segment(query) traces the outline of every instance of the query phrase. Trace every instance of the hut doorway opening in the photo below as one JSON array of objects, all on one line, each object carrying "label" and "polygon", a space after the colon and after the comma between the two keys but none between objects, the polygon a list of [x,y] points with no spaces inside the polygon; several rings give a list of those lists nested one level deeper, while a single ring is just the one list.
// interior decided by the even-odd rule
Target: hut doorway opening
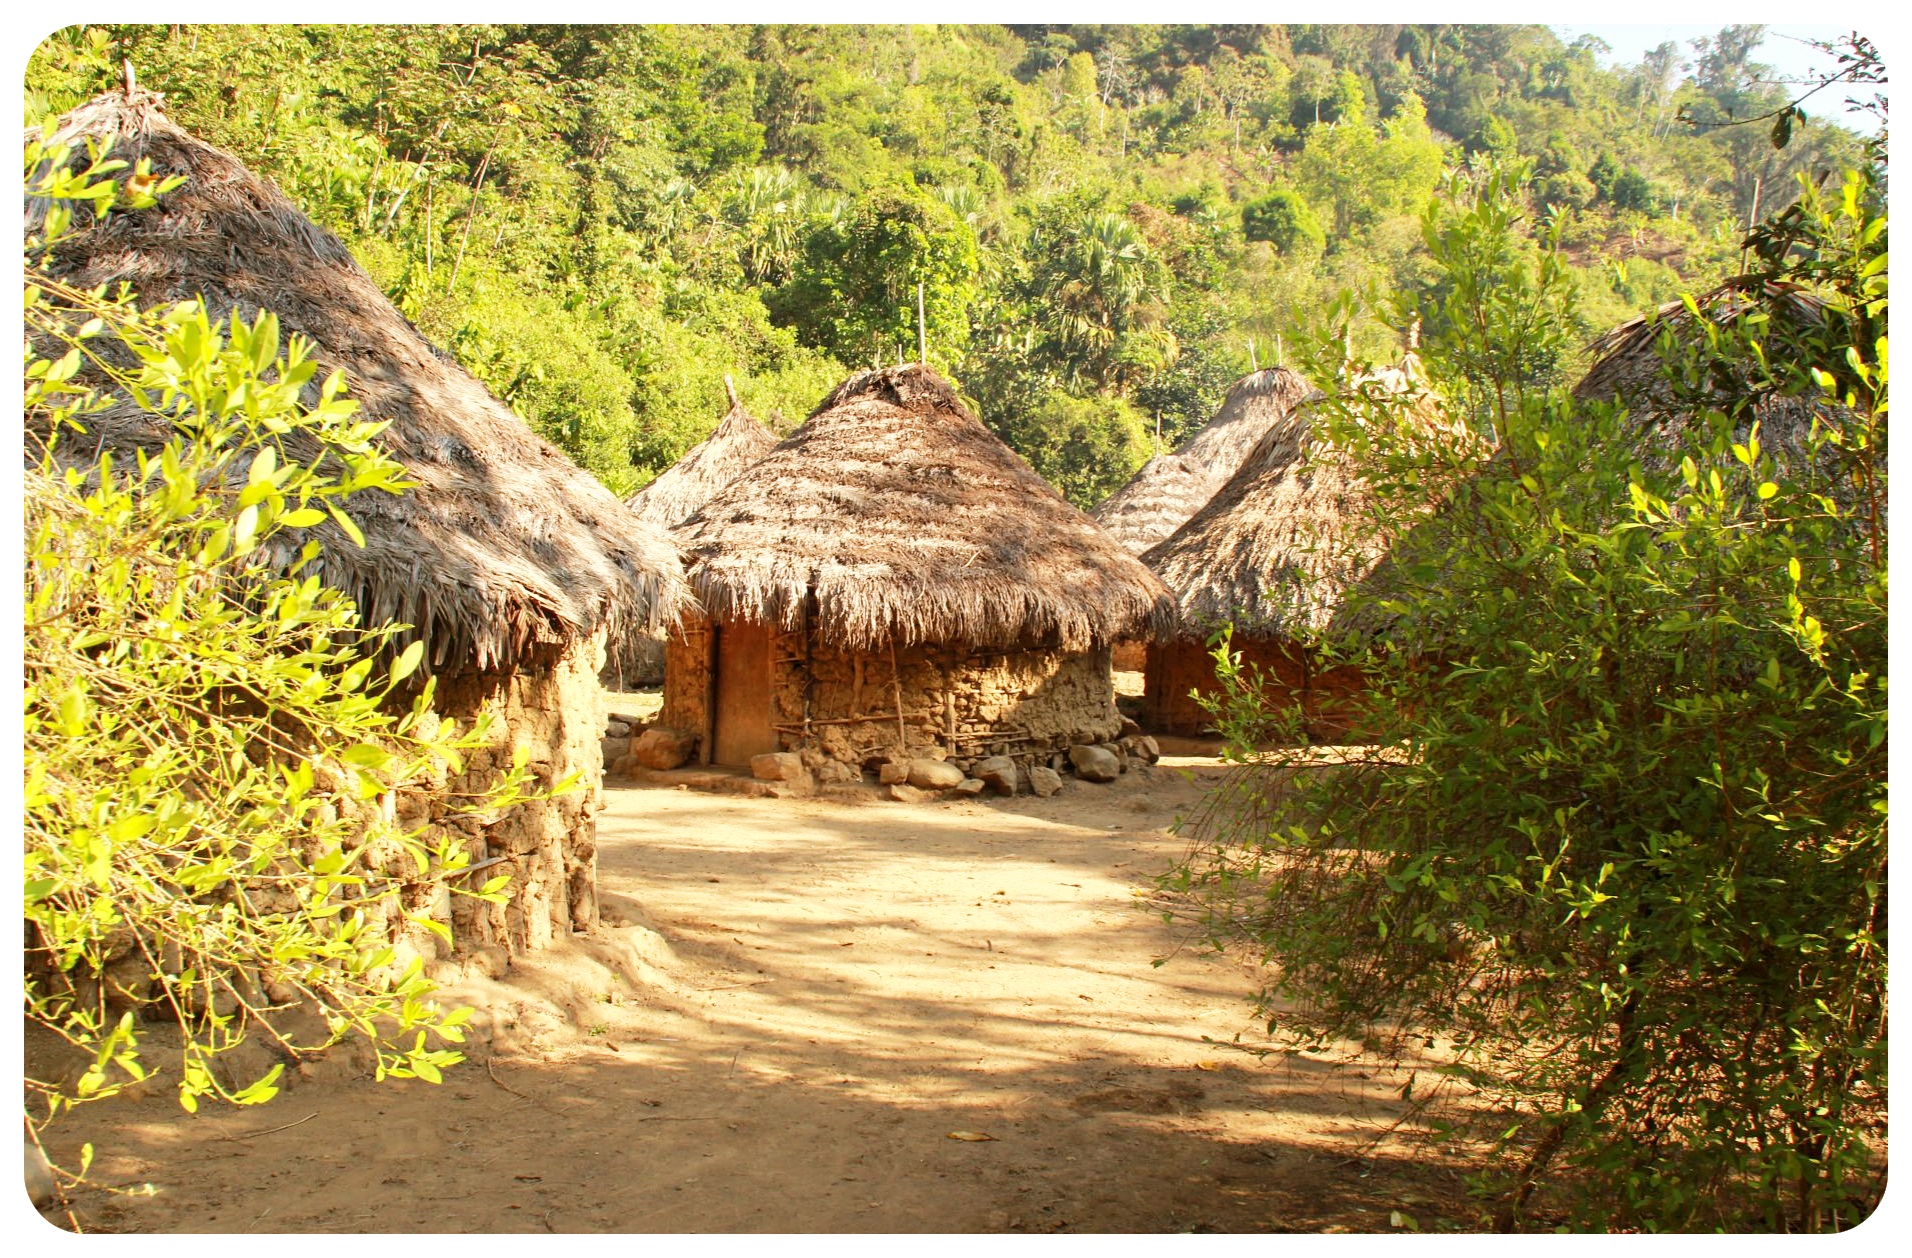
[{"label": "hut doorway opening", "polygon": [[711,741],[714,762],[723,765],[748,765],[754,755],[780,750],[777,734],[772,724],[772,636],[767,625],[746,621],[730,621],[715,630],[718,640],[714,642],[715,690],[713,709],[714,728]]}]

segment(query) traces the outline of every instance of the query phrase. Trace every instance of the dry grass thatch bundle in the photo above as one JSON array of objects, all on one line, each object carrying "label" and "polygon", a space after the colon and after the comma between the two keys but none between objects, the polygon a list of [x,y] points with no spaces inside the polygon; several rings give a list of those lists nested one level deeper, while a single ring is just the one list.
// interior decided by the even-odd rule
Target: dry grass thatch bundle
[{"label": "dry grass thatch bundle", "polygon": [[1173,453],[1153,457],[1121,488],[1093,510],[1093,517],[1125,548],[1138,555],[1163,540],[1196,513],[1242,465],[1270,430],[1291,420],[1296,406],[1316,392],[1298,373],[1279,367],[1260,370],[1233,384],[1217,414]]},{"label": "dry grass thatch bundle", "polygon": [[[367,415],[390,424],[381,438],[417,485],[401,496],[363,494],[348,504],[367,541],[361,550],[330,522],[310,530],[323,547],[320,578],[354,597],[364,616],[411,623],[427,642],[427,661],[438,666],[501,668],[532,652],[564,646],[603,626],[613,634],[674,621],[688,602],[679,556],[666,535],[634,521],[607,491],[420,336],[337,239],[236,159],[187,133],[164,116],[159,95],[136,87],[97,98],[63,117],[56,140],[84,153],[86,142],[112,139],[114,156],[130,162],[149,157],[156,175],[183,174],[188,180],[150,209],[83,224],[53,250],[54,274],[81,288],[129,283],[147,305],[199,296],[213,317],[275,311],[286,331],[311,339],[322,372],[341,368]],[[93,461],[94,446],[123,453],[164,443],[167,424],[128,401],[90,420],[90,447],[70,451],[77,462]],[[298,531],[282,535],[278,558],[289,562],[305,537]],[[28,201],[27,231],[35,231],[48,207]],[[313,455],[293,442],[292,457]]]},{"label": "dry grass thatch bundle", "polygon": [[[1270,428],[1238,470],[1190,520],[1142,556],[1177,598],[1183,637],[1201,637],[1228,621],[1243,635],[1294,637],[1326,627],[1349,587],[1370,572],[1385,552],[1386,540],[1375,532],[1366,512],[1370,492],[1357,467],[1341,452],[1310,449],[1309,430],[1314,405],[1297,405],[1290,420]],[[1383,368],[1355,381],[1356,390],[1386,394],[1417,393],[1406,413],[1409,421],[1439,433],[1445,426],[1412,358],[1400,368]]]},{"label": "dry grass thatch bundle", "polygon": [[1172,603],[1160,582],[979,422],[945,381],[919,365],[860,372],[835,390],[804,425],[681,525],[676,534],[690,557],[690,579],[711,616],[797,628],[813,599],[812,624],[825,639],[858,649],[893,643],[950,642],[990,648],[1049,642],[1069,650],[1125,636],[1152,636],[1172,622]]},{"label": "dry grass thatch bundle", "polygon": [[710,436],[656,478],[626,499],[626,505],[641,519],[662,529],[671,529],[694,514],[711,497],[775,447],[779,439],[765,424],[748,414],[732,390],[729,409]]},{"label": "dry grass thatch bundle", "polygon": [[[1698,370],[1684,370],[1678,383],[1668,378],[1667,363],[1659,349],[1664,335],[1686,354],[1704,344],[1701,320],[1728,328],[1758,311],[1767,319],[1764,340],[1770,347],[1776,334],[1790,340],[1817,339],[1836,345],[1843,330],[1834,326],[1836,313],[1817,297],[1793,284],[1750,278],[1729,282],[1695,299],[1698,317],[1681,301],[1670,302],[1649,315],[1626,321],[1599,338],[1589,349],[1594,362],[1573,393],[1580,402],[1619,402],[1633,411],[1639,422],[1641,456],[1648,466],[1670,466],[1671,452],[1695,417],[1696,398],[1712,398],[1722,403],[1752,400],[1738,427],[1742,432],[1758,422],[1762,446],[1794,476],[1806,471],[1807,441],[1815,417],[1827,414],[1830,405],[1819,398],[1784,394],[1759,386],[1743,356],[1699,356]],[[1831,465],[1816,470],[1829,478],[1824,488],[1838,498],[1846,497],[1852,486],[1841,486]]]},{"label": "dry grass thatch bundle", "polygon": [[[1589,347],[1593,363],[1572,394],[1580,403],[1619,403],[1632,412],[1626,432],[1641,465],[1665,474],[1676,465],[1696,417],[1696,398],[1710,397],[1722,403],[1751,401],[1735,426],[1742,436],[1757,422],[1763,447],[1787,475],[1813,477],[1817,488],[1850,509],[1859,489],[1833,457],[1823,454],[1813,461],[1806,446],[1814,421],[1839,411],[1824,400],[1777,393],[1757,386],[1741,357],[1718,357],[1704,363],[1703,371],[1677,384],[1667,377],[1667,361],[1659,349],[1662,335],[1671,335],[1677,349],[1691,351],[1701,343],[1703,330],[1684,302],[1676,301],[1614,327]],[[1383,601],[1399,589],[1398,555],[1437,557],[1465,530],[1478,530],[1477,506],[1450,501],[1408,531],[1361,585],[1370,598],[1334,617],[1333,627],[1404,650],[1421,651],[1439,647],[1407,611],[1391,610]],[[1836,343],[1835,312],[1820,299],[1794,285],[1754,280],[1732,281],[1694,299],[1700,319],[1726,326],[1759,309],[1792,337],[1808,337],[1823,329],[1830,343]]]}]

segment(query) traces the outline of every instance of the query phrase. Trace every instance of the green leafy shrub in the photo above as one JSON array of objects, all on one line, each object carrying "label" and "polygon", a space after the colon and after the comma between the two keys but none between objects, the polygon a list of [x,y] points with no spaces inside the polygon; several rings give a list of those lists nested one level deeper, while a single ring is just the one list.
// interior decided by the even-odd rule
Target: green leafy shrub
[{"label": "green leafy shrub", "polygon": [[[1336,1033],[1452,1052],[1419,1062],[1482,1089],[1484,1105],[1440,1110],[1435,1135],[1482,1114],[1499,1146],[1478,1184],[1494,1227],[1626,1230],[1839,1230],[1863,1221],[1884,1191],[1886,881],[1885,222],[1879,192],[1857,174],[1831,203],[1808,191],[1789,225],[1761,239],[1762,272],[1663,342],[1654,415],[1571,397],[1519,368],[1536,325],[1560,326],[1565,281],[1545,271],[1501,275],[1530,318],[1448,319],[1427,348],[1427,369],[1461,396],[1494,400],[1498,450],[1402,442],[1381,400],[1349,402],[1324,439],[1364,459],[1377,493],[1373,526],[1403,534],[1382,574],[1356,590],[1320,647],[1368,668],[1366,723],[1386,739],[1328,770],[1310,766],[1311,750],[1261,750],[1296,727],[1222,651],[1220,722],[1252,775],[1217,805],[1170,885],[1191,897],[1212,939],[1267,957],[1269,1025],[1304,1044]],[[1507,183],[1442,228],[1455,314],[1484,300],[1477,266],[1505,254],[1520,189]],[[1802,325],[1782,313],[1803,281],[1825,301],[1829,317]],[[1429,485],[1448,487],[1437,515],[1418,518]],[[1380,624],[1387,650],[1349,634]]]},{"label": "green leafy shrub", "polygon": [[[142,310],[129,292],[76,291],[39,266],[75,213],[136,212],[169,186],[141,168],[122,179],[131,197],[115,209],[117,161],[101,152],[79,161],[34,139],[25,146],[29,194],[49,201],[44,231],[26,242],[24,829],[25,1015],[41,1042],[27,1080],[31,1140],[75,1108],[163,1074],[188,1111],[210,1097],[242,1106],[271,1100],[285,1067],[351,1036],[375,1048],[378,1076],[436,1079],[456,1061],[467,1011],[438,1007],[404,923],[450,939],[431,909],[443,890],[501,901],[502,878],[468,884],[465,847],[395,821],[395,799],[441,796],[464,751],[484,744],[484,725],[466,731],[432,714],[433,683],[403,692],[423,645],[388,651],[396,626],[365,625],[351,601],[308,574],[314,543],[286,566],[287,531],[332,518],[357,538],[344,506],[349,495],[403,491],[402,471],[374,442],[382,425],[359,419],[337,373],[319,383],[306,343],[282,342],[274,315],[215,325],[196,302]],[[172,429],[164,444],[117,460],[88,435],[94,415],[131,401]],[[527,797],[521,764],[481,798],[438,804],[499,810]],[[317,437],[321,454],[307,463],[285,454],[291,435]],[[150,1040],[157,1037],[172,1066],[155,1065]],[[64,1179],[84,1177],[91,1144]]]},{"label": "green leafy shrub", "polygon": [[1149,431],[1141,414],[1132,404],[1117,398],[1078,398],[1056,389],[1044,395],[1035,405],[1020,413],[990,417],[991,427],[1072,503],[1087,511],[1122,486],[1151,453]]},{"label": "green leafy shrub", "polygon": [[1311,252],[1318,253],[1325,247],[1326,237],[1321,223],[1298,193],[1290,190],[1277,190],[1244,206],[1242,212],[1243,234],[1248,241],[1267,241],[1282,253]]}]

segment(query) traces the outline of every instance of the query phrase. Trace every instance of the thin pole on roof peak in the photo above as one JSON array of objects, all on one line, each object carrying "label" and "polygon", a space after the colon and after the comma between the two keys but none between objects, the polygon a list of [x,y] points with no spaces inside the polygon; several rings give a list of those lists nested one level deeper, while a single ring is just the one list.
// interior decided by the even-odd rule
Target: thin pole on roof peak
[{"label": "thin pole on roof peak", "polygon": [[723,377],[723,382],[730,407],[734,408],[739,405],[739,398],[731,375],[727,373]]},{"label": "thin pole on roof peak", "polygon": [[919,279],[916,297],[916,307],[919,342],[919,364],[926,367],[927,363],[926,338],[924,308],[924,283]]},{"label": "thin pole on roof peak", "polygon": [[131,58],[123,58],[122,64],[123,84],[123,90],[129,98],[137,87],[135,70]]}]

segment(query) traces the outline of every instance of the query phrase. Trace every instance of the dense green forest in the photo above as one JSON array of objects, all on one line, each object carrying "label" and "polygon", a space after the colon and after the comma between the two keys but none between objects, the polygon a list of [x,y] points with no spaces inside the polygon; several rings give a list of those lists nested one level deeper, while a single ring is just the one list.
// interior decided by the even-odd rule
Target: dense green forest
[{"label": "dense green forest", "polygon": [[[1419,218],[1444,169],[1484,152],[1533,162],[1536,219],[1559,216],[1586,335],[1730,271],[1758,197],[1792,196],[1792,171],[1859,162],[1860,137],[1815,118],[1775,150],[1766,127],[1691,125],[1758,114],[1788,99],[1760,81],[1760,26],[1732,26],[1687,48],[1664,44],[1636,67],[1602,70],[1587,39],[1568,46],[1543,26],[71,26],[48,38],[27,70],[29,116],[68,107],[117,81],[125,58],[184,126],[243,157],[342,238],[418,327],[617,492],[634,489],[706,434],[723,410],[721,376],[733,373],[747,406],[789,426],[852,368],[916,355],[916,289],[923,285],[928,356],[975,400],[987,421],[1079,505],[1097,502],[1151,453],[1208,419],[1230,381],[1320,333],[1342,289],[1408,293],[1434,285]],[[1361,315],[1349,332],[1357,357],[1391,357],[1400,333]]]}]

